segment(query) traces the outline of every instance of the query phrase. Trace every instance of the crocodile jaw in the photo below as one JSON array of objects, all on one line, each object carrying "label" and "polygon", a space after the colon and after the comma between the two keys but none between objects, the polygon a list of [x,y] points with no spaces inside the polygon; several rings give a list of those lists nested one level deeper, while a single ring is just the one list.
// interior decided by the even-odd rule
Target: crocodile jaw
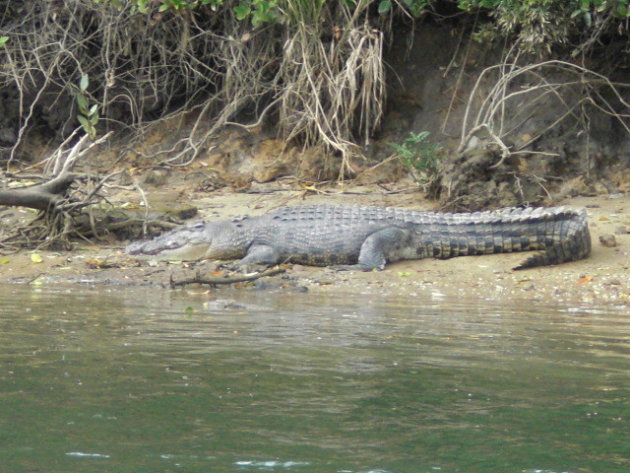
[{"label": "crocodile jaw", "polygon": [[130,243],[126,248],[126,252],[131,255],[151,256],[159,259],[176,260],[194,260],[203,258],[211,243],[210,239],[204,237],[205,224],[202,222],[193,222],[183,227],[173,230],[148,241]]},{"label": "crocodile jaw", "polygon": [[152,240],[132,243],[126,247],[126,252],[131,255],[148,256],[163,260],[193,261],[203,259],[215,259],[220,260],[240,258],[244,256],[248,245],[247,240],[241,231],[229,221],[205,222],[199,221],[190,223],[159,236]]},{"label": "crocodile jaw", "polygon": [[164,260],[175,260],[190,261],[204,258],[209,246],[208,242],[189,242],[182,246],[176,247],[157,247],[152,240],[143,244],[133,243],[126,248],[126,252],[131,255],[142,256],[150,256]]},{"label": "crocodile jaw", "polygon": [[149,255],[157,259],[163,260],[180,261],[193,261],[205,258],[206,252],[209,244],[200,242],[197,244],[188,243],[187,245],[177,248],[172,248],[164,249],[158,252],[145,252],[140,254]]}]

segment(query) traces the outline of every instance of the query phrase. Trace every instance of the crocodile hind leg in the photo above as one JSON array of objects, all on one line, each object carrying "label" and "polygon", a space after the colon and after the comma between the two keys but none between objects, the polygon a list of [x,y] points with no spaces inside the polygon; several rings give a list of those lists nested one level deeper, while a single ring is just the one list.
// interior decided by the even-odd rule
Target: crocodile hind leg
[{"label": "crocodile hind leg", "polygon": [[396,261],[403,259],[409,259],[411,255],[407,254],[412,247],[411,231],[402,228],[394,227],[388,227],[375,232],[368,236],[362,244],[357,264],[351,265],[341,265],[331,266],[336,270],[360,270],[364,271],[379,270],[383,270],[387,262]]}]

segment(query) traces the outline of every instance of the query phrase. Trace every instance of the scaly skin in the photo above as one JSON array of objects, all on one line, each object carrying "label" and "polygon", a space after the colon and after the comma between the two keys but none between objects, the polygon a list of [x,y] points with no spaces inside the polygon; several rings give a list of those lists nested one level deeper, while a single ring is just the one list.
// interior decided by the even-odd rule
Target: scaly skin
[{"label": "scaly skin", "polygon": [[515,269],[563,263],[588,257],[592,248],[585,211],[563,207],[518,209],[514,208],[485,212],[450,214],[418,211],[388,207],[307,205],[281,208],[264,215],[209,222],[199,221],[188,224],[149,241],[133,243],[126,248],[131,255],[155,255],[167,259],[193,260],[202,258],[223,260],[240,259],[242,264],[256,263],[271,264],[290,262],[317,266],[344,265],[339,269],[383,269],[386,263],[407,259],[436,258],[539,250]]}]

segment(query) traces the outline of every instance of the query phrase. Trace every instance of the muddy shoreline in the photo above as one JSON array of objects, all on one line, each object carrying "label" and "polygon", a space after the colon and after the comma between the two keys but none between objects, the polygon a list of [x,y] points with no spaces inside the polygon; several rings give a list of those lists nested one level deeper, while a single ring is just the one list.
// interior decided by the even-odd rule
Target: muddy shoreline
[{"label": "muddy shoreline", "polygon": [[[301,291],[313,295],[334,292],[398,297],[405,296],[439,300],[444,297],[475,297],[490,300],[531,300],[574,304],[588,303],[630,306],[630,196],[619,194],[609,194],[590,197],[576,197],[556,204],[587,208],[594,251],[589,259],[563,265],[518,271],[511,269],[526,257],[524,253],[465,257],[442,260],[428,259],[396,263],[379,272],[338,272],[323,268],[289,265],[284,274],[228,287],[186,286],[182,289],[169,289],[169,281],[188,278],[197,273],[210,275],[217,269],[216,262],[181,263],[131,257],[124,253],[124,242],[101,245],[78,244],[73,251],[64,252],[26,251],[4,256],[0,283],[40,285],[79,284],[116,286],[154,286],[172,290],[204,290],[211,294],[234,290],[274,290]],[[419,194],[402,187],[398,190],[346,185],[309,193],[275,182],[244,193],[221,190],[208,193],[186,193],[176,186],[163,186],[147,194],[150,202],[174,201],[195,205],[199,210],[199,217],[211,219],[243,214],[259,214],[283,205],[296,205],[307,203],[389,205],[431,210],[436,204],[419,198]],[[600,238],[613,235],[616,246],[605,246],[600,243]],[[121,193],[115,197],[121,202],[134,200],[134,196]]]}]

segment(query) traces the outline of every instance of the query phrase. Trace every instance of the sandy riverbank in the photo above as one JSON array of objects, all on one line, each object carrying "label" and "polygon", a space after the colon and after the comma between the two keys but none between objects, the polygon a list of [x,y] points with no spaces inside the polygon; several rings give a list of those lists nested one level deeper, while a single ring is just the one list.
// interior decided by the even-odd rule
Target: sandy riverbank
[{"label": "sandy riverbank", "polygon": [[[524,258],[524,254],[507,254],[435,260],[429,259],[396,263],[379,272],[337,272],[326,269],[295,265],[288,267],[285,274],[267,279],[263,286],[280,290],[305,290],[310,294],[338,291],[343,292],[438,298],[446,296],[479,297],[492,300],[519,299],[579,303],[588,302],[630,306],[630,197],[617,194],[574,198],[558,204],[587,208],[593,240],[593,253],[589,259],[569,264],[518,271],[510,269]],[[38,251],[36,257],[29,251],[5,256],[1,266],[0,283],[21,284],[62,284],[71,283],[124,286],[133,285],[155,285],[167,287],[171,278],[180,279],[191,276],[197,271],[209,274],[215,267],[214,262],[178,263],[132,258],[123,252],[124,243],[104,246],[81,244],[71,252],[54,252]],[[305,197],[303,193],[274,184],[273,189],[262,187],[258,193],[237,193],[225,191],[189,194],[173,189],[163,188],[149,195],[149,200],[172,198],[195,204],[202,218],[217,218],[246,213],[261,213],[279,206],[306,203],[393,205],[431,210],[432,203],[419,200],[417,192],[388,192],[378,189],[358,187],[347,187]],[[600,243],[600,236],[614,235],[616,247],[605,246]],[[133,197],[119,195],[120,200]]]}]

